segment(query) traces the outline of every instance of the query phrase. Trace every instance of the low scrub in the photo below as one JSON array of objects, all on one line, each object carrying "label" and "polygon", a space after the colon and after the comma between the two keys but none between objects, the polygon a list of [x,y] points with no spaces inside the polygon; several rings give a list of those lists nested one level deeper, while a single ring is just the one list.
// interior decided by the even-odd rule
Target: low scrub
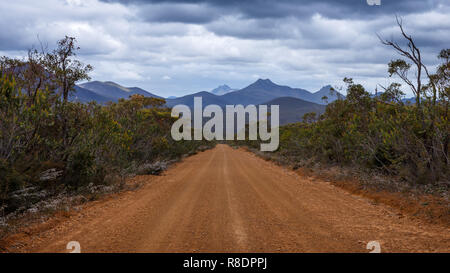
[{"label": "low scrub", "polygon": [[15,82],[13,75],[3,73],[0,77],[0,145],[0,216],[19,210],[24,212],[38,202],[65,192],[77,192],[82,188],[119,183],[120,179],[110,179],[114,176],[123,177],[128,174],[136,173],[143,174],[158,174],[166,169],[169,164],[187,154],[210,147],[213,143],[200,141],[174,142],[170,136],[170,130],[173,120],[170,115],[170,109],[163,108],[163,100],[136,95],[127,100],[123,99],[105,106],[94,103],[86,104],[65,102],[55,93],[44,90],[38,90],[34,99],[22,92]]},{"label": "low scrub", "polygon": [[[450,113],[449,109],[450,95],[449,75],[450,67],[450,49],[440,51],[439,58],[442,62],[435,74],[428,74],[428,83],[415,88],[417,103],[408,103],[402,100],[403,93],[401,84],[393,83],[380,95],[373,96],[361,85],[356,83],[351,79],[345,78],[344,81],[347,86],[347,98],[339,99],[327,105],[325,113],[316,119],[311,119],[311,115],[307,115],[304,122],[292,124],[280,127],[280,143],[277,156],[297,167],[309,166],[315,164],[350,166],[370,172],[375,171],[412,185],[427,185],[448,191],[450,184],[450,159],[449,155],[450,145]],[[389,73],[404,75],[410,67],[402,61],[397,60],[389,63]],[[238,142],[234,145],[245,145],[256,148],[261,144],[257,141]]]}]

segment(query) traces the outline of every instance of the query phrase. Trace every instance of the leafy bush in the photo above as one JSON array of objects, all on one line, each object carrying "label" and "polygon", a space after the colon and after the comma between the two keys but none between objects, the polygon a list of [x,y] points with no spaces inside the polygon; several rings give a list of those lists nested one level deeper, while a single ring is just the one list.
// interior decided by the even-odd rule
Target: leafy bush
[{"label": "leafy bush", "polygon": [[[106,105],[100,105],[94,102],[87,104],[68,102],[67,96],[76,81],[88,78],[86,73],[92,68],[75,61],[73,67],[66,71],[58,62],[63,60],[58,57],[58,50],[53,53],[41,56],[35,52],[28,56],[34,60],[23,61],[4,58],[0,60],[0,207],[9,212],[22,206],[28,206],[37,200],[28,196],[41,196],[41,191],[45,189],[45,195],[56,195],[64,191],[77,191],[84,188],[95,188],[99,185],[122,182],[122,178],[126,172],[133,173],[137,171],[148,174],[157,174],[167,168],[167,163],[194,151],[201,146],[206,147],[214,144],[203,141],[185,141],[175,142],[170,136],[170,129],[173,122],[169,109],[164,107],[165,101],[161,99],[150,98],[137,95]],[[73,40],[66,37],[58,46],[74,49]],[[70,84],[61,88],[61,82],[65,72],[71,80]]]},{"label": "leafy bush", "polygon": [[[411,183],[424,184],[432,184],[449,183],[450,179],[449,142],[450,130],[448,106],[448,101],[443,97],[434,106],[430,100],[422,100],[424,111],[421,116],[423,120],[419,116],[416,105],[406,105],[402,103],[387,101],[380,97],[371,97],[361,85],[354,84],[352,80],[346,79],[348,86],[347,91],[349,95],[346,99],[336,101],[328,105],[325,112],[317,122],[311,123],[304,122],[280,127],[280,144],[278,154],[291,159],[293,165],[301,161],[310,161],[355,166],[367,169],[375,169],[400,178]],[[260,144],[254,141],[248,141],[247,145],[256,148]]]}]

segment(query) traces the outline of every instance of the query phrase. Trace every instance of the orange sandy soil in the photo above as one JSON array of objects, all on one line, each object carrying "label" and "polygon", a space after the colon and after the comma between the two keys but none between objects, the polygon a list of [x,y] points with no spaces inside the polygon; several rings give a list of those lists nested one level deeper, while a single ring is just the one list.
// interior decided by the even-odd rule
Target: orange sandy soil
[{"label": "orange sandy soil", "polygon": [[136,190],[111,195],[98,201],[88,203],[79,211],[57,215],[45,223],[36,224],[19,233],[9,236],[0,243],[4,252],[67,252],[66,246],[69,241],[79,241],[82,252],[367,252],[366,243],[376,240],[380,243],[382,252],[450,252],[450,231],[448,226],[429,223],[418,218],[402,214],[400,210],[357,194],[353,194],[328,182],[306,175],[302,175],[264,160],[242,149],[236,150],[226,145],[217,145],[217,147],[190,157],[170,168],[160,176],[142,176],[135,178],[145,180],[143,186]]}]

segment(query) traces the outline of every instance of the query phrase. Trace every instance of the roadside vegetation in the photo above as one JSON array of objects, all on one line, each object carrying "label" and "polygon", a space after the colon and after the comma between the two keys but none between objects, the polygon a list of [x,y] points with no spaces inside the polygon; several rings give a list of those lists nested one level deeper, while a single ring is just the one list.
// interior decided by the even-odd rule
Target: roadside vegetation
[{"label": "roadside vegetation", "polygon": [[78,49],[75,38],[67,37],[59,41],[57,48],[51,52],[31,50],[25,59],[11,59],[3,56],[0,61],[0,228],[7,225],[7,220],[13,215],[41,210],[59,210],[63,199],[71,200],[73,196],[80,196],[84,200],[103,192],[119,191],[124,185],[125,178],[135,174],[157,174],[166,168],[168,164],[177,160],[185,155],[194,153],[199,149],[206,149],[215,144],[207,141],[186,141],[174,142],[170,136],[170,130],[173,120],[170,115],[170,109],[163,107],[165,100],[134,95],[128,99],[121,99],[116,103],[101,105],[94,102],[87,104],[70,102],[69,99],[76,82],[89,79],[88,73],[92,70],[91,66],[83,64],[77,60],[75,54]]},{"label": "roadside vegetation", "polygon": [[[322,171],[339,168],[339,174],[347,173],[346,180],[350,177],[357,177],[361,180],[371,181],[358,186],[378,191],[384,190],[392,192],[408,192],[417,191],[423,194],[431,193],[443,198],[440,204],[442,215],[449,216],[450,163],[449,159],[450,137],[449,109],[450,89],[450,49],[443,49],[437,56],[440,62],[434,74],[423,63],[423,58],[413,39],[404,31],[401,21],[397,21],[406,45],[402,48],[397,42],[380,38],[383,44],[393,48],[402,58],[391,61],[388,65],[389,76],[401,80],[383,88],[382,92],[371,94],[361,85],[348,78],[344,79],[347,96],[328,104],[325,113],[319,116],[314,113],[309,113],[304,116],[304,121],[280,127],[280,146],[276,153],[263,153],[256,151],[260,145],[255,141],[248,141],[244,144],[260,155],[297,169]],[[415,94],[415,101],[404,101],[406,87]],[[243,144],[236,141],[237,146]]]}]

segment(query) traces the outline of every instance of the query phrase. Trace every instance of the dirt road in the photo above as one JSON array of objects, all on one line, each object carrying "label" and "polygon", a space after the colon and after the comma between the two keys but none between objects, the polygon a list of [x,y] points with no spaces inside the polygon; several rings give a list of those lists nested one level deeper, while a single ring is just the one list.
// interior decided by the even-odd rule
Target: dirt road
[{"label": "dirt road", "polygon": [[36,252],[66,252],[66,244],[70,241],[79,241],[82,252],[370,252],[366,248],[367,242],[376,240],[380,243],[382,252],[450,252],[450,231],[444,227],[428,225],[399,215],[395,210],[381,205],[376,205],[368,199],[352,195],[328,183],[302,177],[288,170],[265,161],[246,151],[233,149],[225,145],[218,145],[215,149],[197,154],[172,167],[161,176],[148,178],[146,185],[138,190],[121,194],[109,200],[95,202],[46,232],[30,235],[19,251]]}]

